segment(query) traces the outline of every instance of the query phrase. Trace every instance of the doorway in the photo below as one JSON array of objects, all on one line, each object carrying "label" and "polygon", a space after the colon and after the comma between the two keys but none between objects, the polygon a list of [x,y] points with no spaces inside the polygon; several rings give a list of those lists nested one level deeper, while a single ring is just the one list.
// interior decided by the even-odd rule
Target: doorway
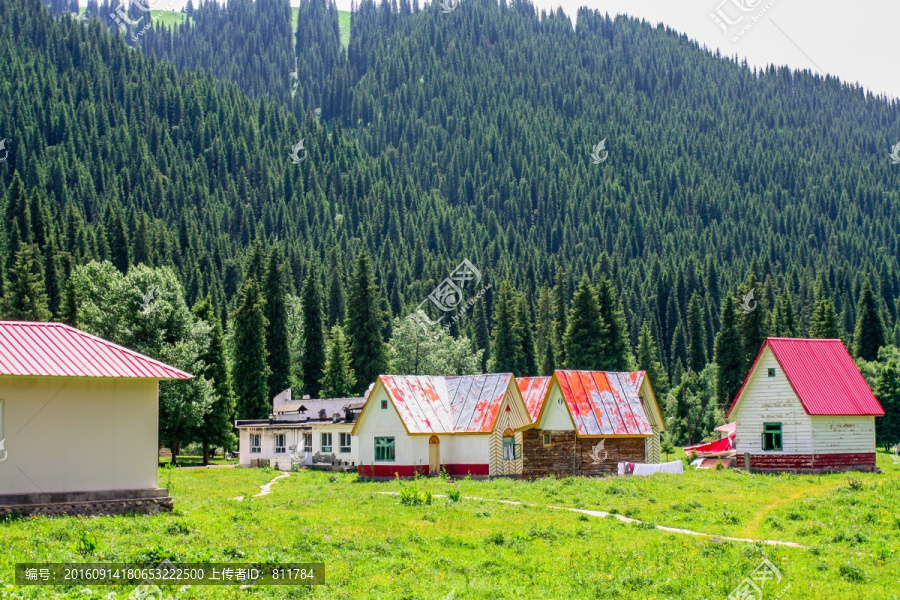
[{"label": "doorway", "polygon": [[429,475],[434,476],[440,474],[440,441],[438,436],[432,435],[429,439]]}]

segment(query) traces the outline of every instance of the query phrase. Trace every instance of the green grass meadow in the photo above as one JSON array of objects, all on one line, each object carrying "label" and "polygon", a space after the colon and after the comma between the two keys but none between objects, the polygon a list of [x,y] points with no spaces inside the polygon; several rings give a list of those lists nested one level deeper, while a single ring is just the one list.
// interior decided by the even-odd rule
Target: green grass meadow
[{"label": "green grass meadow", "polygon": [[[130,587],[61,587],[13,586],[13,569],[16,562],[106,562],[121,563],[262,561],[326,563],[326,585],[238,588],[210,586],[165,589],[177,598],[454,599],[520,598],[681,600],[724,599],[766,557],[779,568],[784,579],[765,588],[765,598],[804,599],[900,599],[900,467],[883,454],[878,457],[885,474],[752,475],[736,471],[687,471],[683,476],[665,475],[637,478],[452,481],[440,478],[382,482],[359,481],[355,475],[302,471],[276,482],[268,496],[251,497],[279,473],[265,469],[160,469],[160,486],[168,486],[176,501],[174,513],[155,516],[8,519],[0,523],[0,598],[128,598]],[[806,549],[738,542],[659,531],[652,523],[726,536],[793,541]],[[647,522],[637,525],[553,508],[568,507],[619,513]],[[400,492],[423,499],[431,491],[431,503],[403,504],[399,495],[382,492]]]}]

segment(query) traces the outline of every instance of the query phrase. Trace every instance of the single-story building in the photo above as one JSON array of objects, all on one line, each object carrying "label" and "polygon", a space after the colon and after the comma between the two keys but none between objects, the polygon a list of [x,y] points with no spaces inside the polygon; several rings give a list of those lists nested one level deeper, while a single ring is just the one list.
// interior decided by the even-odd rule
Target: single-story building
[{"label": "single-story building", "polygon": [[500,476],[521,474],[521,429],[530,423],[528,413],[512,374],[485,374],[466,376],[424,376],[380,375],[369,391],[365,405],[352,431],[359,441],[359,475],[371,477],[409,477],[417,473],[435,475],[442,470],[453,476]]},{"label": "single-story building", "polygon": [[660,463],[660,435],[665,429],[664,420],[648,377],[644,371],[620,372],[557,370],[552,376],[520,378],[518,384],[529,412],[531,423],[523,432],[523,476],[530,478],[552,476],[617,474],[619,462]]},{"label": "single-story building", "polygon": [[806,339],[766,338],[727,415],[736,425],[735,446],[738,468],[766,471],[782,471],[813,472],[847,470],[871,471],[876,470],[875,417],[883,416],[884,412],[840,339]]},{"label": "single-story building", "polygon": [[363,406],[364,398],[340,398],[291,400],[290,389],[273,398],[273,414],[267,419],[237,420],[235,424],[239,432],[239,465],[248,467],[269,465],[284,471],[289,471],[294,463],[307,466],[328,461],[337,465],[356,466],[358,462],[358,445],[351,434],[355,422]]},{"label": "single-story building", "polygon": [[0,514],[118,514],[130,512],[151,513],[172,508],[173,502],[166,489],[158,489],[158,381],[188,379],[194,376],[138,353],[60,323],[0,322],[0,501]]}]

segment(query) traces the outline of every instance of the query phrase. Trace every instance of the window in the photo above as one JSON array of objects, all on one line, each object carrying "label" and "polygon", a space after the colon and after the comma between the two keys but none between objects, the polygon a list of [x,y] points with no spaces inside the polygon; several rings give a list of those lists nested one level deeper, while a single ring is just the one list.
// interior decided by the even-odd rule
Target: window
[{"label": "window", "polygon": [[250,453],[261,453],[261,434],[249,434],[250,446]]},{"label": "window", "polygon": [[275,453],[277,454],[286,452],[285,443],[285,434],[275,434]]},{"label": "window", "polygon": [[764,430],[762,434],[762,447],[763,451],[778,451],[782,450],[782,423],[764,423]]},{"label": "window", "polygon": [[312,433],[308,432],[302,433],[302,438],[303,452],[307,452],[312,453]]},{"label": "window", "polygon": [[768,377],[775,377],[775,368],[769,368],[768,371]]},{"label": "window", "polygon": [[503,436],[503,460],[509,461],[519,459],[521,458],[521,445],[515,443],[515,436]]},{"label": "window", "polygon": [[321,453],[332,453],[332,433],[321,433]]},{"label": "window", "polygon": [[387,400],[381,400],[381,409],[387,409]]},{"label": "window", "polygon": [[340,433],[340,449],[339,449],[341,453],[349,453],[351,450],[351,433]]},{"label": "window", "polygon": [[543,439],[543,446],[547,446],[551,445],[551,434],[549,433],[544,433],[542,437]]},{"label": "window", "polygon": [[374,441],[375,445],[375,461],[380,462],[393,462],[395,459],[395,437],[376,437]]}]

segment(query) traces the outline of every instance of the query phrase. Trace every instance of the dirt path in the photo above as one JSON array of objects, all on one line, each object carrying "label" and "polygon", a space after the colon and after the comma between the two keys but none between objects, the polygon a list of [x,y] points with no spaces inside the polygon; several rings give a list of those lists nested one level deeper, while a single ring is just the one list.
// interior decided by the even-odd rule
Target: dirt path
[{"label": "dirt path", "polygon": [[[676,528],[659,525],[654,525],[655,529],[668,532],[720,540],[748,543],[758,543],[775,546],[784,546],[796,548],[805,548],[807,547],[794,542],[775,540],[765,540],[725,536],[705,533],[686,529]],[[607,518],[611,517],[627,523],[641,524],[645,522],[630,518],[623,515],[591,510],[549,505],[545,508],[574,512],[598,518]],[[524,502],[505,500],[462,496],[466,499],[508,504],[539,507],[539,505],[530,505]],[[399,492],[376,492],[387,495],[399,495]],[[436,495],[433,497],[447,497],[444,495]]]},{"label": "dirt path", "polygon": [[767,504],[754,514],[747,524],[744,530],[744,534],[750,537],[758,536],[758,530],[764,519],[772,512],[780,507],[806,497],[833,490],[844,483],[841,481],[832,481],[808,487],[797,491],[789,496]]},{"label": "dirt path", "polygon": [[[258,497],[267,495],[272,493],[271,490],[271,486],[280,479],[288,477],[290,474],[288,471],[277,476],[267,483],[261,486],[260,487],[260,492],[252,496],[254,497]],[[238,501],[242,501],[246,498],[243,496],[239,496],[234,498],[234,500]]]}]

